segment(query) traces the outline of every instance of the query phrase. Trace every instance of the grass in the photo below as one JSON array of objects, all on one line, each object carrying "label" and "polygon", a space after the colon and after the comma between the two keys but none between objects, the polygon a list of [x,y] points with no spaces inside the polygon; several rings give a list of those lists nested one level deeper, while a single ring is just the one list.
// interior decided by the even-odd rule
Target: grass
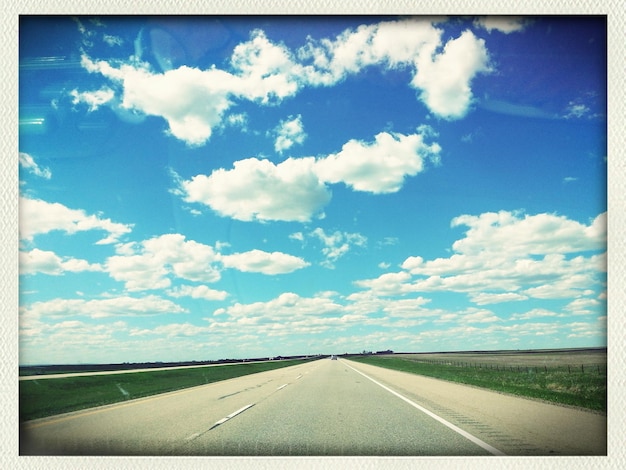
[{"label": "grass", "polygon": [[496,369],[477,367],[420,362],[414,358],[404,358],[389,356],[364,356],[349,358],[355,361],[430,377],[471,385],[531,398],[603,412],[607,411],[607,381],[606,368],[588,368],[584,373],[580,367],[575,367],[568,370],[567,366],[559,368],[530,367],[511,370],[502,364]]},{"label": "grass", "polygon": [[289,360],[239,364],[210,367],[190,368],[105,375],[86,376],[62,378],[49,378],[38,380],[19,381],[19,406],[20,422],[44,417],[123,401],[220,381],[232,378],[294,365],[305,362],[307,360]]}]

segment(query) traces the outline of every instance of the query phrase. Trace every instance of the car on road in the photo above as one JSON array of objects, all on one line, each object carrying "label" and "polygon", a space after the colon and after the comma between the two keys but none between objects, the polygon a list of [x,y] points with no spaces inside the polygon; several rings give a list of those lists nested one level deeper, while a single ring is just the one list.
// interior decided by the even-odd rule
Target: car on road
[{"label": "car on road", "polygon": [[335,355],[331,355],[331,360],[337,360],[337,356]]}]

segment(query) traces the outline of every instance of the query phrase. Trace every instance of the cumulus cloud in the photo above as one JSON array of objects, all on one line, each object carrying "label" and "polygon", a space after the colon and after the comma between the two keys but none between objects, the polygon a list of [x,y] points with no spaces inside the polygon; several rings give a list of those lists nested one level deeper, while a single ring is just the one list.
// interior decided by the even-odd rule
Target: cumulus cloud
[{"label": "cumulus cloud", "polygon": [[88,215],[81,209],[71,209],[59,203],[51,203],[41,200],[22,196],[19,203],[20,217],[20,239],[31,241],[36,235],[45,234],[55,230],[59,230],[71,234],[82,231],[98,230],[108,232],[107,236],[96,243],[99,244],[109,244],[116,243],[121,236],[131,231],[132,225],[113,222],[109,219],[103,219],[95,215]]},{"label": "cumulus cloud", "polygon": [[[215,69],[201,70],[185,66],[159,74],[151,72],[146,65],[123,64],[117,68],[104,61],[92,61],[88,56],[83,56],[82,61],[83,67],[90,72],[101,74],[118,84],[122,91],[119,107],[125,110],[137,111],[144,114],[163,117],[168,123],[171,134],[193,146],[205,143],[210,137],[214,127],[221,123],[225,112],[230,107],[229,88],[234,77],[227,72]],[[74,93],[75,100],[82,101],[82,94]]]},{"label": "cumulus cloud", "polygon": [[479,305],[534,299],[560,299],[589,297],[603,287],[603,278],[606,268],[606,235],[606,213],[601,214],[587,225],[559,216],[548,214],[526,215],[504,211],[499,213],[485,213],[478,216],[461,216],[453,219],[452,226],[464,225],[469,227],[464,237],[454,242],[452,246],[454,253],[448,257],[426,260],[418,256],[408,257],[402,264],[403,271],[396,273],[387,273],[377,278],[357,281],[356,285],[379,295],[396,295],[419,292],[454,291],[468,294],[471,301]]},{"label": "cumulus cloud", "polygon": [[187,285],[183,285],[166,292],[173,297],[190,297],[196,299],[201,299],[213,301],[214,300],[223,300],[227,298],[228,294],[227,292],[213,289],[205,285],[191,286]]},{"label": "cumulus cloud", "polygon": [[330,200],[331,196],[329,190],[319,179],[314,171],[315,159],[310,157],[298,159],[289,158],[277,165],[267,160],[251,158],[235,162],[231,170],[222,169],[216,170],[210,175],[196,175],[190,180],[180,182],[180,187],[185,201],[202,203],[210,207],[221,215],[244,221],[309,221],[314,216],[320,214],[322,209]]},{"label": "cumulus cloud", "polygon": [[32,156],[28,154],[23,152],[19,152],[19,165],[26,170],[35,175],[42,178],[46,179],[50,179],[52,175],[50,170],[44,167],[40,167]]},{"label": "cumulus cloud", "polygon": [[243,304],[237,303],[231,306],[214,311],[214,315],[222,315],[226,314],[233,317],[252,318],[252,317],[283,318],[296,318],[304,316],[319,316],[330,313],[342,311],[343,307],[335,302],[327,296],[311,297],[302,297],[297,294],[290,292],[286,292],[271,300],[266,302],[257,302],[249,304]]},{"label": "cumulus cloud", "polygon": [[[127,290],[132,291],[167,288],[171,286],[173,278],[190,281],[212,283],[220,280],[223,269],[230,268],[246,272],[253,272],[271,275],[289,273],[308,266],[307,262],[300,258],[280,252],[269,253],[257,250],[229,255],[222,255],[216,248],[191,240],[186,240],[183,234],[165,234],[139,243],[121,244],[116,247],[118,254],[107,259],[106,270],[114,280],[124,282]],[[168,291],[173,296],[188,296],[213,300],[225,298],[226,292],[212,290],[205,286],[182,286]],[[222,248],[223,244],[216,243],[216,247]]]},{"label": "cumulus cloud", "polygon": [[478,305],[494,304],[499,303],[514,301],[521,301],[529,299],[527,296],[520,294],[511,292],[503,293],[493,293],[479,292],[481,293],[472,294],[470,295],[472,302]]},{"label": "cumulus cloud", "polygon": [[418,58],[417,71],[411,83],[420,90],[420,97],[430,110],[440,117],[453,119],[463,117],[468,111],[473,99],[470,83],[476,74],[490,72],[488,53],[483,40],[476,38],[471,31],[464,31],[459,38],[453,39],[446,43],[442,52],[431,56],[423,54]]},{"label": "cumulus cloud", "polygon": [[200,282],[217,282],[221,276],[219,266],[215,265],[219,260],[219,256],[212,247],[190,240],[185,240],[185,236],[178,234],[166,234],[142,242],[133,246],[123,245],[123,254],[109,257],[106,262],[106,268],[112,278],[118,281],[124,282],[127,290],[132,291],[166,288],[171,285],[170,275],[186,280]]},{"label": "cumulus cloud", "polygon": [[[230,70],[222,70],[214,66],[203,70],[186,66],[155,73],[145,64],[132,57],[127,63],[95,60],[83,54],[81,65],[90,73],[97,73],[110,80],[111,85],[96,91],[72,90],[71,95],[75,103],[86,103],[92,111],[106,103],[121,113],[137,113],[161,117],[167,121],[170,134],[192,146],[202,145],[209,140],[214,130],[228,122],[230,109],[245,100],[267,105],[292,97],[305,87],[332,86],[367,67],[376,66],[386,69],[409,68],[414,75],[409,85],[419,90],[419,97],[432,113],[443,118],[458,118],[464,116],[472,102],[471,82],[477,74],[489,71],[487,52],[483,42],[468,31],[443,44],[441,38],[443,32],[426,19],[405,19],[348,29],[334,39],[307,39],[307,43],[293,52],[285,45],[272,42],[262,30],[251,32],[250,39],[237,45],[230,59]],[[277,152],[284,150],[298,141],[290,137],[279,137],[276,143]]]},{"label": "cumulus cloud", "polygon": [[254,30],[251,34],[251,39],[235,47],[231,60],[231,64],[237,73],[233,82],[233,92],[238,95],[253,100],[257,100],[265,104],[273,100],[279,100],[295,94],[298,90],[299,77],[301,66],[294,62],[291,51],[284,45],[272,43],[261,30]]},{"label": "cumulus cloud", "polygon": [[22,307],[22,313],[29,317],[49,317],[64,318],[72,316],[85,316],[93,318],[99,318],[121,316],[143,316],[186,313],[184,308],[166,299],[151,295],[140,298],[124,296],[106,299],[95,299],[91,300],[77,299],[55,299],[48,301],[36,302],[29,306]]},{"label": "cumulus cloud", "polygon": [[172,192],[182,197],[187,202],[196,202],[209,206],[221,215],[245,221],[292,221],[307,222],[316,216],[323,217],[322,209],[332,198],[327,184],[342,182],[356,190],[374,193],[388,193],[400,191],[406,177],[414,175],[424,170],[424,160],[438,161],[440,146],[436,143],[426,144],[424,138],[432,132],[423,126],[416,134],[379,133],[371,143],[353,140],[344,145],[340,152],[323,157],[290,158],[278,164],[265,160],[250,158],[234,162],[232,170],[218,169],[207,175],[197,175],[186,181],[173,174],[177,187]]},{"label": "cumulus cloud", "polygon": [[369,192],[377,194],[397,192],[402,186],[406,177],[415,175],[423,170],[425,159],[437,160],[441,147],[436,143],[427,146],[421,134],[402,135],[402,134],[382,132],[375,136],[375,141],[370,144],[361,141],[351,140],[343,146],[341,151],[318,160],[315,169],[321,180],[330,183],[337,183],[342,182],[356,190]]},{"label": "cumulus cloud", "polygon": [[221,256],[221,261],[225,267],[234,268],[240,271],[247,272],[258,272],[269,275],[282,274],[289,273],[304,268],[310,264],[301,258],[283,253],[279,252],[274,252],[270,253],[259,250],[253,250],[247,252]]},{"label": "cumulus cloud", "polygon": [[452,247],[456,253],[471,254],[486,250],[494,252],[505,252],[511,255],[517,253],[538,255],[556,253],[570,253],[602,249],[606,242],[606,213],[601,214],[588,226],[562,216],[551,214],[523,215],[518,213],[506,211],[495,213],[491,212],[482,214],[478,216],[464,215],[454,218],[451,226],[465,226],[469,228],[464,238],[455,242]]},{"label": "cumulus cloud", "polygon": [[301,115],[299,115],[294,118],[291,117],[287,120],[281,121],[279,125],[274,131],[276,138],[274,146],[277,152],[281,153],[289,149],[296,144],[302,144],[306,137],[302,122]]},{"label": "cumulus cloud", "polygon": [[19,256],[19,271],[22,275],[40,273],[52,275],[59,275],[65,272],[102,271],[102,267],[98,264],[91,264],[86,260],[71,258],[61,258],[51,251],[45,251],[37,249],[29,251],[20,251]]}]

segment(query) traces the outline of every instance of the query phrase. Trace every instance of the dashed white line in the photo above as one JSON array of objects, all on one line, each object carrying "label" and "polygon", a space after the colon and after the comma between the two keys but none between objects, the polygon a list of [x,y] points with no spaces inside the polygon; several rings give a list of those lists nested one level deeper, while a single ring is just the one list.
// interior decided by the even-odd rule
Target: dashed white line
[{"label": "dashed white line", "polygon": [[346,366],[368,379],[384,389],[436,420],[464,437],[494,455],[503,456],[507,454],[495,448],[469,433],[442,418],[390,388],[384,385],[360,371],[343,362]]},{"label": "dashed white line", "polygon": [[284,384],[280,386],[276,389],[277,391],[282,389],[286,387],[288,384]]},{"label": "dashed white line", "polygon": [[249,404],[230,414],[214,423],[209,430],[214,428],[222,424],[241,413],[253,406],[255,405],[253,404]]}]

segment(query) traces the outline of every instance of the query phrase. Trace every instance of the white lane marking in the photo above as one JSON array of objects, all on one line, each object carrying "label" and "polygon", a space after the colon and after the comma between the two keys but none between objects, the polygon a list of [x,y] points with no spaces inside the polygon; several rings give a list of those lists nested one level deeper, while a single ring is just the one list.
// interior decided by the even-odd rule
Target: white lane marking
[{"label": "white lane marking", "polygon": [[295,379],[297,380],[301,378],[302,376],[302,374],[301,374]]},{"label": "white lane marking", "polygon": [[241,413],[253,406],[255,405],[253,404],[248,404],[240,409],[219,420],[213,424],[209,430],[210,430],[222,424]]},{"label": "white lane marking", "polygon": [[280,390],[288,385],[289,384],[284,384],[280,386],[276,389],[277,391]]},{"label": "white lane marking", "polygon": [[503,456],[506,454],[481,440],[435,414],[397,392],[384,385],[360,371],[352,367],[344,362],[345,365],[381,387],[429,416],[456,432],[477,445],[494,455]]}]

